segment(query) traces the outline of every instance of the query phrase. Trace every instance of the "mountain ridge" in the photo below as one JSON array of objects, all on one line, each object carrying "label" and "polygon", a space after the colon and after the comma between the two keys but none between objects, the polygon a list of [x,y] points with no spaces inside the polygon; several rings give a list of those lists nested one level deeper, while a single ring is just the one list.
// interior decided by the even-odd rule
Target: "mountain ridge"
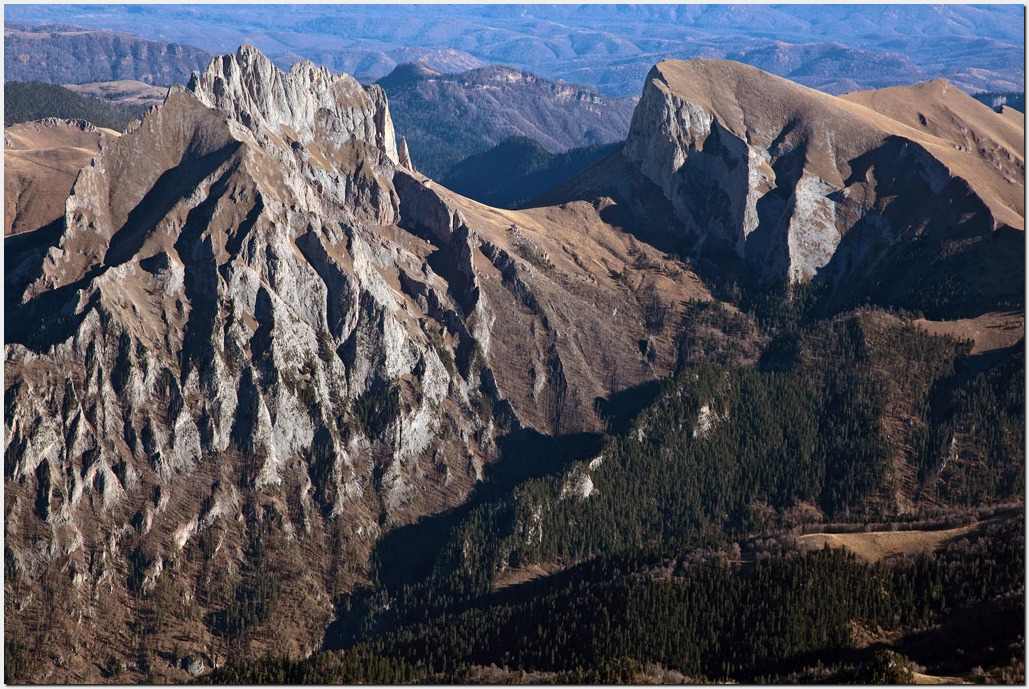
[{"label": "mountain ridge", "polygon": [[633,105],[631,99],[606,98],[591,87],[555,82],[514,67],[493,65],[455,74],[448,74],[418,66],[401,65],[378,82],[387,91],[399,132],[407,138],[415,164],[430,177],[440,179],[458,162],[495,146],[510,136],[524,136],[534,139],[550,152],[557,153],[572,148],[620,141],[627,131]]},{"label": "mountain ridge", "polygon": [[50,118],[44,120],[18,124],[5,128],[4,152],[5,162],[4,193],[5,197],[4,236],[34,231],[47,226],[63,218],[65,203],[79,170],[95,156],[104,140],[119,136],[118,132],[97,127],[88,121]]},{"label": "mountain ridge", "polygon": [[80,83],[129,79],[141,81],[151,85],[168,86],[174,83],[185,83],[193,71],[203,67],[213,57],[211,53],[189,45],[146,40],[131,34],[108,31],[91,31],[72,26],[43,27],[7,22],[4,29],[5,53],[12,58],[5,68],[4,81],[36,81],[54,83]]},{"label": "mountain ridge", "polygon": [[[918,120],[890,118],[896,90],[836,99],[742,65],[717,61],[655,65],[632,119],[627,141],[558,191],[560,202],[507,211],[469,199],[404,164],[385,90],[306,62],[284,71],[248,44],[177,87],[135,127],[105,142],[75,177],[58,221],[5,241],[6,635],[27,639],[12,655],[32,681],[185,681],[233,658],[310,655],[334,639],[455,607],[453,595],[491,595],[497,575],[514,567],[592,557],[594,544],[615,544],[611,561],[584,562],[580,571],[619,565],[619,544],[659,548],[666,527],[685,542],[814,513],[911,515],[920,484],[967,501],[997,476],[1018,475],[1017,450],[996,466],[977,459],[1015,442],[1020,388],[1010,383],[1025,365],[1012,345],[970,357],[971,345],[921,332],[909,317],[869,308],[806,323],[804,281],[838,269],[822,288],[858,293],[888,275],[887,294],[923,287],[921,270],[964,281],[936,310],[950,319],[965,309],[993,310],[1024,273],[1024,231],[1002,220],[976,189],[1006,170],[1018,181],[1018,118],[957,97],[940,83],[925,86]],[[796,284],[765,290],[762,308],[738,297],[726,305],[695,272],[722,261]],[[983,409],[1003,409],[1005,431],[981,439],[967,425]],[[726,245],[730,255],[665,251],[683,239]],[[620,495],[619,522],[559,518],[588,514]],[[941,151],[966,169],[985,172],[968,182],[944,166]],[[617,479],[642,467],[648,484]],[[633,225],[633,212],[663,233]],[[784,455],[777,436],[797,443]],[[965,126],[988,116],[990,129]],[[899,375],[910,364],[927,375]]]},{"label": "mountain ridge", "polygon": [[[370,81],[383,76],[399,62],[425,58],[441,69],[457,71],[484,63],[512,63],[549,78],[592,84],[611,96],[635,96],[650,67],[662,58],[730,57],[741,51],[767,48],[778,42],[789,42],[797,53],[807,52],[826,42],[841,42],[851,50],[874,52],[873,62],[896,60],[899,54],[914,62],[925,75],[913,74],[908,81],[942,76],[970,91],[1007,91],[1020,89],[1024,79],[1023,13],[1018,7],[928,6],[894,7],[882,12],[862,7],[837,6],[818,11],[805,6],[661,7],[630,8],[589,6],[548,7],[520,6],[440,7],[430,10],[380,6],[335,8],[315,7],[295,9],[289,16],[269,16],[273,10],[226,8],[204,14],[190,8],[149,8],[144,23],[132,9],[12,7],[12,20],[74,22],[88,26],[153,32],[147,37],[192,42],[220,52],[230,52],[243,42],[255,43],[282,65],[306,57]],[[828,74],[804,83],[809,86],[837,83],[845,90],[876,88],[897,83],[857,77],[848,63],[838,64],[856,82],[848,85]]]},{"label": "mountain ridge", "polygon": [[[589,203],[522,212],[495,210],[450,192],[400,164],[388,105],[381,89],[306,63],[283,73],[255,49],[247,46],[215,60],[186,87],[178,86],[133,129],[108,142],[74,180],[61,223],[8,240],[5,251],[7,430],[8,628],[27,630],[33,619],[45,619],[57,662],[38,665],[34,677],[99,681],[110,659],[141,680],[160,661],[119,643],[140,614],[155,615],[173,600],[192,600],[176,632],[158,622],[150,633],[173,678],[225,659],[216,641],[227,638],[258,653],[285,633],[284,653],[307,654],[318,648],[336,598],[366,576],[370,547],[385,530],[461,503],[501,455],[506,437],[598,433],[606,424],[595,401],[668,374],[676,364],[675,324],[683,303],[711,298],[686,267],[606,223]],[[286,572],[297,585],[273,590],[259,582]],[[239,612],[241,599],[262,607],[256,616]],[[609,329],[593,327],[613,312],[620,317]]]},{"label": "mountain ridge", "polygon": [[[938,252],[973,263],[989,262],[1015,270],[1009,281],[986,288],[976,275],[953,264],[951,278],[969,283],[968,293],[999,305],[1018,298],[1019,269],[993,241],[995,235],[1011,248],[1024,243],[1024,160],[1019,143],[1024,140],[1024,126],[1016,115],[999,114],[943,82],[835,97],[737,63],[701,59],[685,62],[664,60],[652,70],[623,148],[535,203],[614,196],[621,212],[648,240],[696,260],[712,262],[711,271],[740,266],[762,282],[818,280],[829,285],[841,300],[861,298],[859,283],[870,275],[886,275],[902,253],[921,243],[926,254]],[[898,119],[870,108],[896,113],[902,102],[916,103],[927,99],[923,115]],[[915,293],[895,290],[892,298],[903,292],[905,308],[927,308]],[[930,281],[942,279],[938,270],[922,275]],[[969,300],[962,308],[981,308]],[[904,201],[921,195],[918,204]],[[967,216],[955,209],[967,206]]]}]

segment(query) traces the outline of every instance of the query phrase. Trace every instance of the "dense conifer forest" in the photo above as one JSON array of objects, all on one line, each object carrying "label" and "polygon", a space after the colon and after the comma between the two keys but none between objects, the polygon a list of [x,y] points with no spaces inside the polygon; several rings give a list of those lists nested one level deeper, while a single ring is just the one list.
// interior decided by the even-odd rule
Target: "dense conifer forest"
[{"label": "dense conifer forest", "polygon": [[98,127],[121,131],[131,122],[142,117],[144,109],[111,103],[99,99],[84,97],[59,85],[28,82],[6,82],[4,86],[4,126],[53,117],[60,119],[83,119]]},{"label": "dense conifer forest", "polygon": [[[903,682],[921,668],[1008,681],[1024,672],[1018,644],[1024,633],[1024,523],[1019,500],[1024,491],[1024,358],[1022,346],[973,357],[970,342],[929,335],[904,315],[869,307],[818,320],[803,305],[791,311],[779,303],[747,316],[720,305],[693,304],[683,320],[682,370],[630,419],[612,419],[610,436],[571,461],[552,458],[552,469],[476,500],[451,519],[426,520],[380,542],[370,584],[337,601],[337,619],[325,634],[328,651],[307,661],[280,659],[227,665],[209,679],[215,682],[433,682],[524,681],[566,683],[636,682],[651,677],[689,681]],[[798,535],[814,531],[925,530],[974,525],[939,551],[869,562],[845,550],[801,548]],[[534,568],[548,576],[509,586],[505,577]],[[754,366],[739,365],[755,351],[745,343],[763,337],[765,344]],[[959,622],[970,614],[985,621],[971,629]],[[395,572],[400,560],[411,565],[407,576]]]},{"label": "dense conifer forest", "polygon": [[[398,607],[392,619],[369,629],[366,639],[339,653],[324,653],[302,662],[280,658],[226,666],[210,679],[224,683],[363,682],[399,683],[419,679],[441,682],[469,681],[472,666],[493,665],[518,673],[550,673],[550,680],[561,683],[635,682],[648,665],[676,671],[688,681],[818,681],[897,682],[904,677],[885,673],[876,654],[886,646],[852,649],[854,635],[873,629],[884,638],[899,634],[901,651],[925,653],[927,633],[938,643],[961,649],[969,663],[1017,662],[1017,648],[1004,646],[1003,640],[1016,637],[1023,621],[1024,530],[1019,519],[991,525],[936,554],[902,558],[889,564],[867,564],[842,551],[825,549],[801,554],[785,540],[748,546],[748,552],[699,548],[671,560],[650,553],[619,557],[601,557],[518,589],[459,599],[433,610]],[[948,638],[939,633],[948,620],[975,608],[989,623]],[[1011,675],[999,674],[994,679],[1010,681]]]}]

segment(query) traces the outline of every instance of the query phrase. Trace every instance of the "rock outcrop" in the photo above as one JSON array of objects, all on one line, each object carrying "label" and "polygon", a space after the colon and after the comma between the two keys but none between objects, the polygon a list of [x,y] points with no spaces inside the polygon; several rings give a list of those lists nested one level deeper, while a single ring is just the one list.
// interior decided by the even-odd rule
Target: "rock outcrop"
[{"label": "rock outcrop", "polygon": [[[7,247],[5,387],[6,620],[10,629],[35,630],[31,642],[53,650],[34,677],[43,681],[98,681],[114,666],[142,679],[156,667],[181,679],[224,661],[229,637],[235,653],[269,648],[299,656],[317,648],[338,596],[367,574],[369,550],[383,530],[461,503],[497,454],[498,439],[518,427],[560,433],[602,429],[595,400],[668,374],[676,364],[676,315],[687,300],[710,298],[700,282],[679,263],[605,223],[589,203],[521,212],[497,211],[460,197],[401,167],[387,102],[381,91],[304,62],[283,73],[247,46],[217,59],[186,88],[178,86],[131,131],[109,141],[77,176],[58,229]],[[147,645],[124,643],[145,617]]]},{"label": "rock outcrop", "polygon": [[79,170],[98,152],[103,141],[118,136],[117,132],[99,128],[83,120],[48,119],[18,124],[4,129],[4,193],[5,199],[4,236],[41,229],[63,217],[65,203]]},{"label": "rock outcrop", "polygon": [[400,165],[412,171],[416,171],[411,160],[406,138],[407,137],[402,137],[398,155],[400,156],[398,161]]},{"label": "rock outcrop", "polygon": [[[478,385],[448,372],[446,342],[411,314],[411,305],[397,286],[397,273],[422,274],[425,256],[401,250],[380,229],[398,221],[399,200],[392,184],[397,147],[382,91],[304,64],[284,75],[254,49],[246,48],[217,61],[187,89],[175,87],[135,130],[111,141],[80,174],[65,204],[63,231],[9,252],[7,342],[6,468],[9,571],[25,586],[7,596],[25,609],[7,619],[51,619],[60,626],[86,619],[75,639],[97,639],[129,667],[135,660],[118,637],[126,634],[124,612],[173,590],[196,602],[203,568],[222,568],[230,591],[246,585],[247,544],[267,528],[276,562],[306,562],[296,582],[306,593],[286,595],[287,605],[303,605],[310,618],[292,626],[292,653],[317,648],[333,595],[351,577],[335,574],[345,558],[360,563],[382,527],[458,502],[474,484],[476,470],[493,456],[493,428],[470,406]],[[211,619],[230,599],[203,601],[190,652],[209,654],[208,640],[227,631]],[[61,591],[58,608],[44,609],[39,587]],[[62,642],[56,646],[66,658],[75,652]]]},{"label": "rock outcrop", "polygon": [[[1024,119],[996,113],[944,81],[834,97],[732,61],[698,59],[686,62],[666,60],[651,69],[622,151],[546,197],[547,202],[612,195],[633,216],[639,236],[723,271],[732,257],[759,281],[800,283],[814,280],[829,284],[841,300],[880,296],[876,291],[904,295],[901,305],[932,310],[931,300],[919,297],[917,291],[974,295],[971,299],[996,306],[1019,302],[1021,269],[1004,261],[1024,244]],[[984,285],[977,278],[984,266],[1013,271],[1011,281]],[[897,284],[897,271],[911,274],[911,284]],[[966,302],[950,308],[974,312],[980,306]]]},{"label": "rock outcrop", "polygon": [[[882,223],[891,213],[884,201],[898,195],[904,213],[917,204],[922,210],[906,228],[893,225],[884,234],[918,234],[937,212],[959,200],[987,206],[983,215],[991,231],[1003,225],[1024,229],[1024,133],[995,117],[973,99],[952,88],[948,98],[907,88],[835,98],[737,63],[709,60],[663,61],[649,74],[623,153],[669,199],[686,233],[695,239],[698,250],[706,243],[725,245],[757,268],[766,279],[810,280],[831,262],[844,237],[860,224]],[[936,108],[931,125],[921,110]],[[911,122],[900,119],[900,111],[912,113]],[[968,110],[987,124],[970,121]],[[948,89],[941,80],[932,90]],[[892,179],[882,179],[885,164]]]},{"label": "rock outcrop", "polygon": [[218,57],[202,75],[194,77],[187,88],[201,103],[230,115],[230,121],[244,126],[263,144],[269,143],[269,137],[285,133],[304,145],[316,139],[323,144],[339,146],[352,138],[378,147],[395,165],[397,161],[396,140],[384,93],[379,86],[362,87],[352,76],[344,74],[333,76],[328,69],[309,62],[298,62],[285,74],[255,48],[244,44],[235,55]]}]

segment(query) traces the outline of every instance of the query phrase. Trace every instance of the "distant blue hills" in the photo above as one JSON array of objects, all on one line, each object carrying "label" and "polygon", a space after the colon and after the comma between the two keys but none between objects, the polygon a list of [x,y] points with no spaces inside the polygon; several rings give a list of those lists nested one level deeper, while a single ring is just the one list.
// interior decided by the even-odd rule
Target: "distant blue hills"
[{"label": "distant blue hills", "polygon": [[421,62],[441,71],[457,72],[488,64],[503,63],[526,69],[544,77],[591,85],[608,96],[637,95],[649,67],[662,58],[718,57],[740,60],[810,86],[834,93],[918,82],[943,77],[969,92],[1024,91],[1024,7],[1015,5],[311,5],[7,5],[4,12],[6,26],[12,22],[51,23],[132,33],[151,40],[181,43],[215,53],[233,51],[240,43],[252,43],[284,67],[299,59],[308,59],[373,82],[404,62]]}]

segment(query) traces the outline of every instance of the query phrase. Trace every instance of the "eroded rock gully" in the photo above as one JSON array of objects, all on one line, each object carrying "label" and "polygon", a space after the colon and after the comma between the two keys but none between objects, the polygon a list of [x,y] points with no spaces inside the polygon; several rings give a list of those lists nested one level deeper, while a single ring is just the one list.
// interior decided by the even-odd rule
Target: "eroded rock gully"
[{"label": "eroded rock gully", "polygon": [[[710,298],[698,279],[678,263],[603,221],[586,202],[520,212],[495,210],[455,195],[400,163],[388,107],[381,90],[304,62],[283,73],[246,45],[168,95],[135,129],[105,142],[67,196],[62,227],[9,248],[5,410],[5,612],[8,628],[40,653],[34,681],[130,681],[158,677],[184,679],[235,654],[310,653],[333,615],[333,599],[367,576],[367,553],[384,530],[460,503],[498,455],[498,440],[520,426],[552,434],[601,429],[594,400],[667,374],[675,364],[675,315],[686,300]],[[658,324],[645,318],[656,299],[670,316]]]}]

